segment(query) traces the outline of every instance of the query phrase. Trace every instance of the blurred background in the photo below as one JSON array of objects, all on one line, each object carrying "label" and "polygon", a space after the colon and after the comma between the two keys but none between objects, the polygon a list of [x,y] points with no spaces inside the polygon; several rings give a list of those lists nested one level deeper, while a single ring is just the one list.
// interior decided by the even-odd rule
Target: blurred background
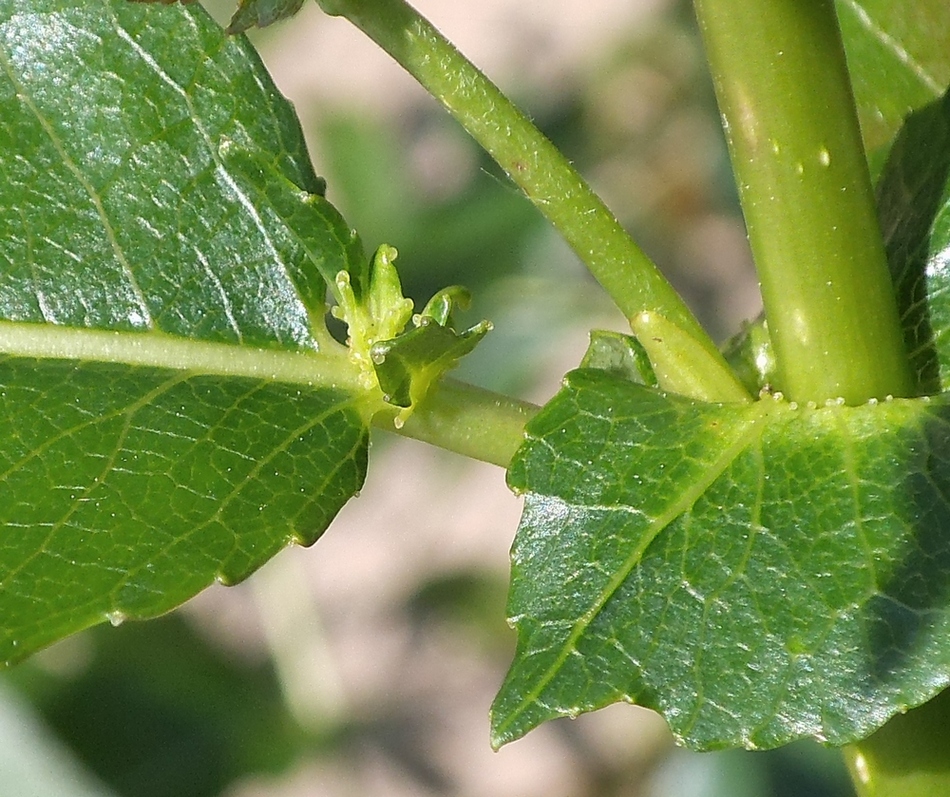
[{"label": "blurred background", "polygon": [[[505,488],[503,471],[381,433],[376,435],[367,486],[312,549],[288,549],[241,586],[212,588],[175,613],[154,622],[91,629],[38,655],[0,680],[0,795],[7,797],[353,797],[359,796],[560,797],[835,797],[852,794],[838,752],[803,742],[775,752],[696,754],[676,748],[661,718],[626,705],[546,725],[494,754],[488,746],[488,708],[513,652],[514,639],[504,620],[508,560],[521,505]],[[382,242],[396,245],[405,286],[419,306],[437,289],[456,282],[471,287],[475,300],[467,320],[491,319],[496,328],[461,368],[460,378],[542,403],[556,391],[561,375],[579,362],[591,327],[624,330],[624,320],[544,221],[445,113],[400,69],[343,20],[326,17],[311,2],[295,20],[253,35],[262,57],[302,118],[317,171],[328,179],[328,196],[360,232],[369,251]],[[715,337],[725,339],[761,306],[712,95],[689,5],[671,0],[478,0],[417,0],[416,5],[525,109],[579,168],[686,297]],[[206,6],[220,20],[228,20],[231,2],[214,0]]]}]

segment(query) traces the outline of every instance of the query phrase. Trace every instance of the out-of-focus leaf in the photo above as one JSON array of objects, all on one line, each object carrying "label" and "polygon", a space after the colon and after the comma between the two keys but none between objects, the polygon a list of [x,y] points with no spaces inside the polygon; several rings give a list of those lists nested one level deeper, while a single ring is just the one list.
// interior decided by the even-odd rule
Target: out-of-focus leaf
[{"label": "out-of-focus leaf", "polygon": [[871,153],[890,142],[907,114],[939,97],[950,83],[950,5],[942,0],[835,0],[844,39],[866,149]]},{"label": "out-of-focus leaf", "polygon": [[[319,749],[323,738],[295,722],[270,661],[265,657],[234,655],[234,650],[213,645],[180,612],[146,623],[129,624],[117,630],[98,628],[73,644],[69,641],[41,657],[37,667],[29,663],[7,674],[39,711],[46,724],[115,794],[142,797],[210,797],[224,793],[241,779],[284,771],[303,755]],[[57,790],[31,792],[31,797],[62,794]],[[43,665],[58,660],[59,672]]]},{"label": "out-of-focus leaf", "polygon": [[116,797],[115,793],[97,781],[51,733],[33,709],[5,683],[0,688],[0,788],[6,797],[32,797],[55,794],[59,797]]},{"label": "out-of-focus leaf", "polygon": [[[0,0],[0,308],[0,642],[0,661],[11,662],[63,635],[107,618],[148,617],[169,610],[214,580],[238,581],[291,541],[312,543],[362,482],[366,458],[367,397],[356,368],[324,329],[325,285],[307,250],[270,205],[257,206],[220,152],[226,143],[267,162],[308,197],[324,191],[309,163],[298,121],[245,40],[227,38],[201,9],[76,0]],[[354,247],[339,242],[319,252],[331,273],[358,269]]]},{"label": "out-of-focus leaf", "polygon": [[234,34],[241,33],[255,26],[262,28],[281,20],[291,17],[299,11],[303,4],[303,0],[241,0],[238,8],[233,16],[227,29],[227,33]]},{"label": "out-of-focus leaf", "polygon": [[768,398],[751,404],[704,404],[639,386],[602,371],[580,370],[570,374],[563,390],[528,425],[526,443],[509,467],[509,484],[527,497],[514,547],[509,616],[519,635],[515,660],[492,710],[494,744],[513,740],[544,720],[594,709],[621,699],[661,710],[679,740],[694,748],[773,747],[807,735],[836,745],[864,737],[894,714],[927,700],[950,681],[950,403],[946,398],[895,401],[857,407],[801,407]]}]

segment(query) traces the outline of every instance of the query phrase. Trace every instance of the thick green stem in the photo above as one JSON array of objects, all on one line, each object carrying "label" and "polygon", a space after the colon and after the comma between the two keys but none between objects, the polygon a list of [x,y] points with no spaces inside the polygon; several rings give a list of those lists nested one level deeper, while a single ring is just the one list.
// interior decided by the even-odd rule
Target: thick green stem
[{"label": "thick green stem", "polygon": [[426,20],[403,0],[317,0],[325,12],[346,17],[386,51],[440,101],[479,144],[483,146],[563,236],[630,320],[643,312],[656,312],[697,342],[696,352],[706,361],[698,371],[720,370],[718,383],[731,385],[726,394],[719,394],[714,386],[707,392],[724,401],[749,398],[715,346],[678,294],[619,224],[615,217],[552,143],[495,86]]},{"label": "thick green stem", "polygon": [[432,391],[401,427],[394,426],[394,420],[399,409],[394,407],[380,412],[373,418],[376,426],[479,460],[506,467],[524,438],[524,425],[540,409],[535,405],[450,379],[443,379]]},{"label": "thick green stem", "polygon": [[880,234],[833,0],[695,0],[731,153],[777,361],[781,390],[797,401],[820,401],[841,396],[852,405],[877,397],[913,395],[914,382],[904,348],[897,310]]}]

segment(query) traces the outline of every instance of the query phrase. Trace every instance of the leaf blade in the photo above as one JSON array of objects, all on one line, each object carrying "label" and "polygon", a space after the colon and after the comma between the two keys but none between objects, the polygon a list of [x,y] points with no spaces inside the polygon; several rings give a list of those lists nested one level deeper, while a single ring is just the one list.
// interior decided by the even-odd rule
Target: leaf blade
[{"label": "leaf blade", "polygon": [[[895,713],[927,700],[950,680],[950,652],[942,642],[948,623],[948,547],[939,535],[950,525],[947,457],[940,442],[947,434],[948,402],[916,400],[859,407],[798,408],[770,400],[759,402],[760,428],[732,446],[733,461],[696,493],[695,501],[642,548],[645,521],[708,452],[709,441],[696,431],[704,423],[735,424],[753,410],[738,405],[705,405],[662,396],[604,373],[574,372],[560,395],[543,411],[512,467],[512,485],[526,491],[526,509],[512,552],[511,620],[519,632],[516,659],[493,707],[493,743],[510,741],[545,719],[592,710],[622,699],[661,710],[678,739],[694,748],[771,747],[809,735],[837,745],[865,736]],[[610,434],[589,421],[608,411],[614,419]],[[573,451],[585,449],[594,463],[584,470]],[[606,602],[601,584],[611,582]],[[632,474],[652,474],[637,483]]]},{"label": "leaf blade", "polygon": [[909,4],[892,3],[885,0],[835,0],[845,45],[866,148],[870,155],[891,141],[907,114],[939,97],[950,83],[950,13],[946,4],[930,0]]},{"label": "leaf blade", "polygon": [[[368,423],[376,399],[343,348],[331,340],[323,324],[326,287],[304,244],[271,207],[254,205],[219,150],[228,141],[269,164],[276,176],[315,198],[325,189],[308,161],[299,122],[244,39],[228,39],[200,8],[154,8],[117,1],[91,4],[66,0],[32,0],[28,4],[0,1],[0,167],[10,178],[0,189],[0,420],[5,442],[0,451],[0,661],[9,664],[59,637],[96,622],[156,616],[218,579],[232,584],[291,542],[311,544],[362,483],[366,468]],[[345,270],[354,247],[352,241],[317,253]],[[346,227],[331,208],[330,227]]]},{"label": "leaf blade", "polygon": [[[0,146],[15,194],[3,201],[0,304],[6,319],[119,329],[152,330],[190,337],[296,348],[314,348],[307,309],[291,276],[298,254],[275,224],[268,225],[235,187],[216,153],[221,140],[228,137],[254,150],[273,145],[281,168],[300,187],[318,194],[323,186],[310,168],[298,121],[262,72],[258,58],[244,41],[227,39],[199,10],[71,3],[38,3],[32,14],[9,2],[0,7],[0,65],[10,82],[3,96]],[[246,294],[283,295],[288,300],[281,318],[246,300]],[[60,268],[64,257],[74,264],[70,270]],[[114,288],[107,294],[98,287],[103,281]]]},{"label": "leaf blade", "polygon": [[[311,544],[362,482],[367,452],[366,431],[350,393],[306,390],[265,380],[222,378],[156,369],[15,358],[0,363],[3,385],[0,416],[5,438],[20,444],[3,448],[0,469],[0,490],[5,496],[0,524],[5,529],[0,584],[4,620],[0,641],[0,659],[9,662],[68,631],[114,616],[151,617],[168,610],[214,580],[233,584],[290,542]],[[73,413],[64,412],[62,396],[72,399]],[[36,416],[49,419],[37,428]]]}]

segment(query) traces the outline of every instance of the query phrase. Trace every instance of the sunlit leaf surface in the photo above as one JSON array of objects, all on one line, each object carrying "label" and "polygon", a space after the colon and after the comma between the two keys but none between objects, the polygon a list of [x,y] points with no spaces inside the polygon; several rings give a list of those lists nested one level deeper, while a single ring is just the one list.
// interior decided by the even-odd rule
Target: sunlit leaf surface
[{"label": "sunlit leaf surface", "polygon": [[[266,204],[259,209],[221,156],[228,145],[267,163],[305,195],[321,195],[324,185],[312,172],[296,118],[245,41],[227,38],[201,9],[78,0],[0,0],[0,399],[0,660],[13,661],[56,638],[101,620],[151,616],[168,610],[213,581],[240,580],[289,542],[312,542],[362,482],[366,457],[366,420],[353,368],[323,327],[326,285],[301,242]],[[333,231],[318,254],[329,273],[363,267],[358,241],[328,205],[322,216]]]},{"label": "sunlit leaf surface", "polygon": [[695,748],[772,747],[806,735],[837,744],[867,735],[894,713],[927,700],[950,680],[950,407],[943,398],[895,401],[856,407],[801,407],[768,398],[749,405],[702,404],[631,383],[607,371],[573,371],[561,393],[528,425],[528,439],[508,472],[512,488],[526,494],[525,510],[512,552],[513,568],[509,613],[518,632],[517,656],[492,711],[495,744],[515,739],[543,720],[626,700],[659,709],[682,742]]},{"label": "sunlit leaf surface", "polygon": [[[509,611],[519,636],[516,659],[492,710],[495,744],[516,738],[546,718],[580,713],[623,699],[658,709],[684,744],[700,749],[776,746],[806,735],[838,745],[867,736],[895,714],[929,699],[950,682],[950,402],[942,392],[950,382],[950,286],[947,266],[950,249],[950,105],[942,93],[950,77],[950,6],[943,3],[899,4],[874,0],[838,0],[866,138],[876,147],[891,140],[907,113],[914,109],[882,166],[878,187],[880,214],[907,340],[924,398],[859,406],[798,407],[769,397],[748,406],[700,404],[633,384],[616,371],[576,370],[558,396],[528,426],[528,441],[512,464],[509,483],[527,499],[515,544]],[[747,338],[735,353],[756,389],[769,381],[758,360],[768,351]]]}]

